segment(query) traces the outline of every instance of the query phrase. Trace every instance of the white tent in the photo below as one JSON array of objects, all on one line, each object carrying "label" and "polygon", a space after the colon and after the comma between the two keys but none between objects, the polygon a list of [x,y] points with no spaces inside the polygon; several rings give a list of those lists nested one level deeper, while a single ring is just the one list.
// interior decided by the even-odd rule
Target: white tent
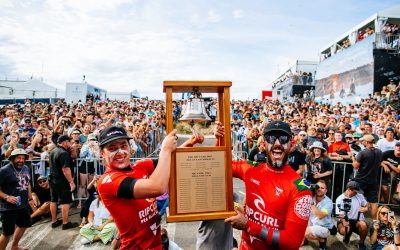
[{"label": "white tent", "polygon": [[18,80],[0,80],[0,99],[13,99],[34,98],[64,98],[66,93],[62,90],[54,87],[39,80],[34,79],[30,79],[26,81]]}]

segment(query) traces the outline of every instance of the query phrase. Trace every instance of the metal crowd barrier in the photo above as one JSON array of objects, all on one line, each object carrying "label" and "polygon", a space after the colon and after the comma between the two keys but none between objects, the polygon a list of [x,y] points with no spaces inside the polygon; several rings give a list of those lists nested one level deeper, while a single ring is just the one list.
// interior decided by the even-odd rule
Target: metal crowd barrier
[{"label": "metal crowd barrier", "polygon": [[376,49],[384,49],[395,50],[399,50],[400,46],[400,35],[390,35],[383,33],[376,33],[376,37],[375,46]]}]

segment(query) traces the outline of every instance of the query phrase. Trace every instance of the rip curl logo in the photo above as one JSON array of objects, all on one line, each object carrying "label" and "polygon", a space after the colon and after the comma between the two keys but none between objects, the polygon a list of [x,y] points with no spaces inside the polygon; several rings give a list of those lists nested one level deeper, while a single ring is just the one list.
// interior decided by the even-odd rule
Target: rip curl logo
[{"label": "rip curl logo", "polygon": [[279,197],[283,191],[284,190],[278,187],[275,187],[276,191],[275,189],[276,193],[276,197],[277,195]]},{"label": "rip curl logo", "polygon": [[102,184],[109,183],[113,182],[112,181],[111,177],[112,176],[108,175],[107,176],[106,175],[102,181]]},{"label": "rip curl logo", "polygon": [[113,131],[109,133],[106,135],[109,136],[116,134],[123,134],[123,132],[121,131]]},{"label": "rip curl logo", "polygon": [[254,193],[252,194],[259,198],[254,200],[254,204],[258,210],[265,214],[267,214],[267,212],[265,210],[266,206],[265,208],[265,203],[263,199],[258,195]]},{"label": "rip curl logo", "polygon": [[157,231],[159,227],[160,226],[156,224],[158,223],[155,223],[151,225],[150,228],[152,231],[155,236],[157,233]]},{"label": "rip curl logo", "polygon": [[311,195],[305,195],[297,200],[294,206],[294,211],[296,215],[300,218],[304,220],[308,220],[310,215],[311,211],[312,198]]}]

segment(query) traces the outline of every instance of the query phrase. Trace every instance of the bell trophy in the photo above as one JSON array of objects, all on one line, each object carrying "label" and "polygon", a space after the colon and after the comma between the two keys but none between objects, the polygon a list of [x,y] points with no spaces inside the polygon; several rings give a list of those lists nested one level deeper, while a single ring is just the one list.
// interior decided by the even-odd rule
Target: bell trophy
[{"label": "bell trophy", "polygon": [[[230,136],[224,136],[219,142],[211,146],[193,147],[178,147],[172,155],[171,166],[171,175],[169,185],[169,208],[167,214],[167,222],[176,222],[223,219],[235,215],[233,197],[233,185],[231,165],[232,161],[231,140]],[[192,93],[188,99],[182,116],[178,122],[188,122],[193,133],[195,133],[193,126],[196,122],[202,122],[211,120],[206,111],[204,100],[201,95],[204,93],[217,93],[218,99],[217,120],[225,126],[225,134],[230,135],[230,94],[229,90],[232,85],[231,81],[164,81],[163,86],[163,90],[166,95],[166,132],[169,133],[174,127],[172,114],[173,100],[173,93]]]}]

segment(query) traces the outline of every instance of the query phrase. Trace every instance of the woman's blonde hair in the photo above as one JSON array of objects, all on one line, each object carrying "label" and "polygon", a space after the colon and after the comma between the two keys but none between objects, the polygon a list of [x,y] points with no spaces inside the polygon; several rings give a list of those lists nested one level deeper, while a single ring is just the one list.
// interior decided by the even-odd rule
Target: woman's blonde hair
[{"label": "woman's blonde hair", "polygon": [[389,207],[385,205],[381,205],[383,206],[378,207],[377,217],[376,220],[380,221],[379,216],[382,209],[385,208],[389,210],[390,211],[391,211]]}]

